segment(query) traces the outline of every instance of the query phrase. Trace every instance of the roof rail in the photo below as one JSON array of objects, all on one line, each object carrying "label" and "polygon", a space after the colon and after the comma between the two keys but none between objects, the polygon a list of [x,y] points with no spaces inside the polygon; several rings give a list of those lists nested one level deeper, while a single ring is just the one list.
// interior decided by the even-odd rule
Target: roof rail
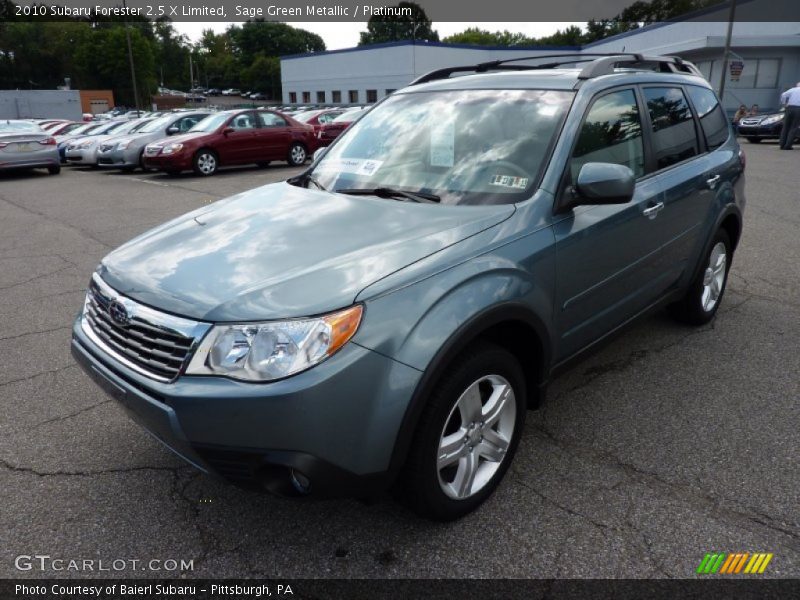
[{"label": "roof rail", "polygon": [[[618,63],[629,63],[632,67],[636,64],[653,62],[658,63],[661,70],[666,72],[685,73],[702,76],[693,64],[674,56],[646,56],[636,53],[588,53],[580,54],[574,53],[566,54],[562,53],[522,57],[491,61],[468,66],[448,67],[432,71],[421,76],[408,85],[412,86],[437,80],[449,78],[453,73],[480,73],[492,70],[530,70],[554,68],[567,64],[586,62],[591,63],[582,69],[579,75],[579,79],[588,79],[602,75],[613,73]],[[564,59],[540,64],[529,65],[509,64],[524,61],[547,59],[553,58]]]},{"label": "roof rail", "polygon": [[583,68],[577,78],[582,79],[589,79],[603,75],[610,74],[622,63],[627,63],[631,66],[643,63],[656,63],[661,72],[681,73],[702,76],[694,64],[683,60],[676,56],[647,56],[639,54],[621,54],[614,56],[609,56],[595,60]]}]

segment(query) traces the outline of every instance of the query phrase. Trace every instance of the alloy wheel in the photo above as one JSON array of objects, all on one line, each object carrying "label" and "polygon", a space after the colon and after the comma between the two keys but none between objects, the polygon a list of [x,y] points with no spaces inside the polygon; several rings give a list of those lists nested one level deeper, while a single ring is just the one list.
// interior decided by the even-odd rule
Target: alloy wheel
[{"label": "alloy wheel", "polygon": [[718,242],[713,248],[710,254],[708,265],[704,273],[701,303],[704,311],[709,312],[713,310],[717,303],[723,290],[726,275],[727,255],[725,243]]},{"label": "alloy wheel", "polygon": [[509,381],[499,375],[486,375],[472,383],[460,396],[451,410],[440,437],[437,455],[437,469],[440,486],[446,495],[454,499],[465,499],[481,491],[491,480],[506,457],[513,435],[517,417],[517,405],[514,391]]}]

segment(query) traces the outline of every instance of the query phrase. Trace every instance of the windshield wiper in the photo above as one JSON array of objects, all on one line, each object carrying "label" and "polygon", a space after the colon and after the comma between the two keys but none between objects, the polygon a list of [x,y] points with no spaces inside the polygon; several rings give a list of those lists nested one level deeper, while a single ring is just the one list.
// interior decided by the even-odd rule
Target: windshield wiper
[{"label": "windshield wiper", "polygon": [[438,195],[422,192],[410,192],[394,188],[386,187],[378,187],[376,188],[350,188],[333,190],[338,193],[352,195],[374,195],[383,198],[403,198],[410,201],[421,203],[439,203],[441,199]]}]

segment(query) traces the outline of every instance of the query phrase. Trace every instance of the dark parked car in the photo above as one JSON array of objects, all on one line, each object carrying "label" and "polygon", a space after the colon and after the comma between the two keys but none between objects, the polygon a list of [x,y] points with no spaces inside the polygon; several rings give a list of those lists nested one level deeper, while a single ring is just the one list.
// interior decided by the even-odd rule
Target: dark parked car
[{"label": "dark parked car", "polygon": [[326,146],[332,143],[337,137],[363,114],[366,109],[362,108],[357,108],[348,110],[338,115],[328,122],[323,124],[317,131],[317,136],[320,146]]},{"label": "dark parked car", "polygon": [[[761,115],[744,117],[739,121],[738,128],[738,135],[745,137],[750,143],[758,143],[765,139],[779,139],[783,124],[785,114],[783,108],[780,111]],[[799,129],[795,139],[800,141],[800,131]]]},{"label": "dark parked car", "polygon": [[295,166],[303,164],[317,146],[312,128],[273,111],[259,109],[226,111],[215,114],[198,123],[186,134],[150,143],[145,150],[143,159],[145,167],[159,169],[171,174],[177,174],[186,170],[191,170],[200,175],[213,175],[220,166],[255,163],[265,167],[273,160],[286,161]]},{"label": "dark parked car", "polygon": [[[714,91],[693,65],[672,57],[621,55],[587,60],[582,68],[538,69],[512,62],[436,71],[392,94],[358,120],[306,171],[288,181],[260,187],[196,210],[145,233],[106,256],[92,275],[83,310],[74,323],[72,353],[88,374],[135,415],[136,420],[191,464],[242,485],[298,496],[367,495],[392,488],[422,515],[443,520],[461,517],[487,499],[505,475],[523,434],[527,409],[537,407],[554,376],[638,317],[665,306],[680,320],[695,325],[711,322],[720,306],[741,230],[744,205],[744,158]],[[642,398],[641,419],[669,404]],[[218,141],[234,115],[208,122]],[[193,146],[184,165],[202,165],[203,143]],[[553,469],[528,455],[525,469]],[[703,355],[711,371],[727,356]],[[714,387],[713,378],[695,385]]]}]

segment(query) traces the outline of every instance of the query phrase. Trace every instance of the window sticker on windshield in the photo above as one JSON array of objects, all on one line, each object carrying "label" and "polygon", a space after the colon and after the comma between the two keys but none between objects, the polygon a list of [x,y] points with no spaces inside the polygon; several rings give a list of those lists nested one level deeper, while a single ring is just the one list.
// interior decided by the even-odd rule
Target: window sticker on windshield
[{"label": "window sticker on windshield", "polygon": [[452,118],[448,120],[437,124],[432,127],[430,135],[430,162],[431,166],[440,167],[454,167],[454,121]]},{"label": "window sticker on windshield", "polygon": [[352,174],[371,176],[381,167],[383,161],[356,158],[350,159],[343,159],[339,159],[322,161],[318,168],[324,171],[333,171]]},{"label": "window sticker on windshield", "polygon": [[489,183],[492,185],[521,189],[527,188],[529,178],[525,177],[520,177],[505,175],[500,175],[498,174],[493,176]]}]

